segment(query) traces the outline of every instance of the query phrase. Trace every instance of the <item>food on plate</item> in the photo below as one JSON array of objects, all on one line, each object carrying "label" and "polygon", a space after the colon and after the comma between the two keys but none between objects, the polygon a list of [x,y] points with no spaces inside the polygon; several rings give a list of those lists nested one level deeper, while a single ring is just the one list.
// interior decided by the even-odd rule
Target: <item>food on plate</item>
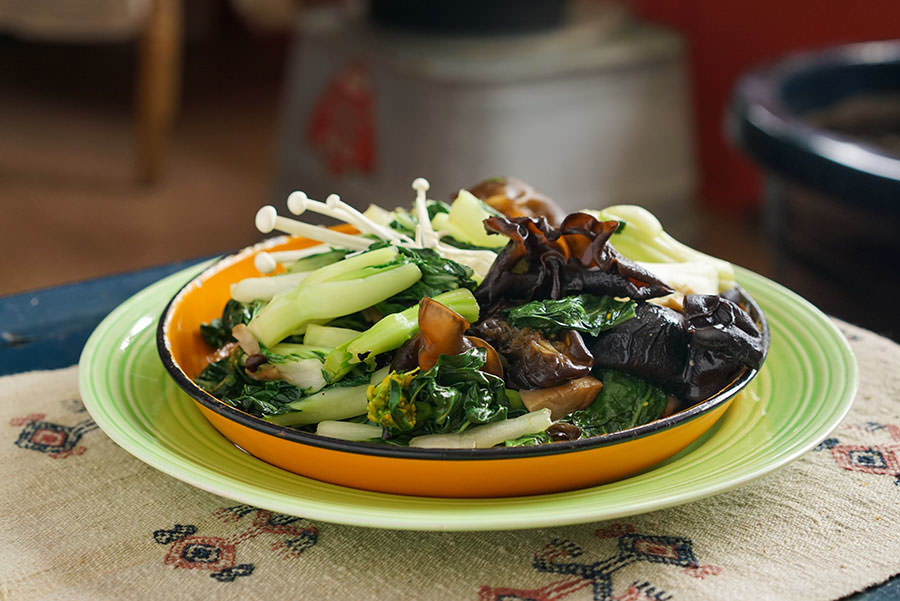
[{"label": "food on plate", "polygon": [[523,181],[513,177],[496,177],[487,179],[468,189],[470,193],[507,217],[544,217],[551,226],[557,226],[566,215],[556,203]]},{"label": "food on plate", "polygon": [[261,252],[254,259],[260,275],[234,283],[221,317],[203,325],[200,332],[210,348],[207,365],[194,381],[219,400],[275,424],[353,441],[431,448],[517,447],[577,440],[637,427],[707,399],[724,389],[746,370],[760,368],[768,345],[760,326],[748,315],[730,264],[693,250],[670,237],[652,215],[639,207],[619,206],[564,215],[551,200],[515,178],[494,178],[460,191],[451,204],[427,199],[428,182],[418,178],[413,184],[417,197],[411,209],[371,207],[362,213],[331,194],[323,203],[296,191],[287,201],[294,216],[313,211],[352,225],[359,233],[351,235],[278,215],[273,207],[262,207],[255,222],[265,234],[275,229],[319,241],[319,245],[299,251]]}]

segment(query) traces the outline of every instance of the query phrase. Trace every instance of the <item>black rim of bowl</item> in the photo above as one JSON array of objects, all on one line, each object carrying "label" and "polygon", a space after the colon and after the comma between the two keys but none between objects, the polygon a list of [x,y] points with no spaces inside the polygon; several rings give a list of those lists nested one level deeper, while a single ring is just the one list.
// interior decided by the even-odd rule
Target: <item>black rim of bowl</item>
[{"label": "black rim of bowl", "polygon": [[[897,195],[900,190],[900,158],[872,144],[849,135],[811,124],[803,118],[809,110],[825,108],[844,97],[886,90],[876,89],[895,81],[900,68],[900,41],[883,41],[844,45],[821,51],[797,53],[769,66],[758,69],[742,77],[734,91],[726,124],[730,137],[752,157],[771,171],[830,195],[843,198],[876,211],[896,211]],[[837,94],[833,80],[845,81],[859,88],[843,90],[844,95],[819,106],[792,106],[787,97],[787,90],[796,88],[813,79],[830,94]],[[891,77],[884,76],[890,70]]]},{"label": "black rim of bowl", "polygon": [[[723,390],[707,399],[673,415],[638,426],[609,434],[577,440],[522,447],[495,447],[488,449],[437,449],[395,446],[330,438],[271,423],[235,408],[200,388],[176,363],[171,353],[166,335],[166,327],[174,304],[194,282],[221,269],[225,263],[233,262],[285,240],[279,236],[217,260],[182,286],[167,304],[158,323],[156,336],[158,353],[167,372],[188,395],[212,411],[239,424],[278,438],[331,450],[359,454],[406,459],[429,460],[493,460],[567,453],[592,449],[641,438],[687,422],[706,414],[737,394],[757,375],[758,370],[746,368]],[[740,288],[741,301],[747,304],[751,317],[760,325],[764,343],[764,353],[769,351],[769,329],[764,315],[755,300]]]}]

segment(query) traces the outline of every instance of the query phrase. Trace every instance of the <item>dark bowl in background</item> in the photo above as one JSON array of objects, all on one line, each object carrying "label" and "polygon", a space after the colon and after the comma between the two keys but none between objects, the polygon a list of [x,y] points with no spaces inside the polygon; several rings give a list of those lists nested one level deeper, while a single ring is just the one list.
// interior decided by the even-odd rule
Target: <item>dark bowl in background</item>
[{"label": "dark bowl in background", "polygon": [[776,252],[775,277],[828,312],[895,338],[900,337],[900,327],[892,302],[900,292],[897,265],[900,261],[900,40],[849,45],[796,55],[745,75],[736,87],[728,119],[730,137],[762,167],[766,176],[765,213],[768,237]]},{"label": "dark bowl in background", "polygon": [[369,16],[375,22],[385,27],[405,29],[416,32],[446,34],[485,35],[529,33],[547,30],[562,24],[569,0],[518,0],[514,3],[503,0],[455,0],[451,2],[432,2],[417,0],[369,0]]}]

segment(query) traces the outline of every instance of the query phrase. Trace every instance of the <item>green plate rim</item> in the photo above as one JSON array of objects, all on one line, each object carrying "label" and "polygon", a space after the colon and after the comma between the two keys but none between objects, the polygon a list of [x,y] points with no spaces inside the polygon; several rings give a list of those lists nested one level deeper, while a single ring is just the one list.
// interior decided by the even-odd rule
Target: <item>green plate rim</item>
[{"label": "green plate rim", "polygon": [[[817,308],[791,291],[753,272],[736,267],[738,280],[758,301],[768,314],[767,303],[759,298],[757,289],[790,302],[807,318],[818,324],[830,336],[843,368],[838,389],[832,393],[830,410],[814,431],[800,431],[800,436],[792,439],[789,450],[756,467],[732,474],[718,467],[710,471],[711,482],[682,485],[680,491],[663,497],[657,495],[621,506],[589,502],[601,500],[606,491],[618,485],[640,486],[639,479],[654,475],[655,469],[626,480],[581,490],[543,495],[497,499],[447,499],[394,495],[357,490],[320,482],[285,472],[255,459],[248,459],[293,478],[308,490],[305,496],[274,492],[229,476],[162,446],[146,447],[132,438],[134,425],[114,419],[107,411],[109,402],[115,403],[115,399],[103,396],[92,376],[95,368],[110,365],[110,357],[99,352],[102,341],[115,337],[123,348],[148,331],[152,334],[140,343],[155,346],[154,332],[159,314],[171,296],[169,288],[194,276],[209,262],[193,266],[160,280],[134,295],[109,314],[89,338],[79,362],[79,385],[85,405],[101,429],[121,447],[145,463],[167,474],[211,493],[267,509],[317,520],[360,526],[415,530],[497,530],[555,526],[616,518],[669,507],[713,495],[754,480],[794,460],[817,444],[831,432],[848,412],[856,392],[858,373],[855,358],[847,342],[834,324]],[[115,328],[117,321],[131,311],[141,311],[141,303],[159,303],[151,322],[124,332]],[[522,508],[548,505],[550,510],[529,516]],[[341,498],[341,504],[327,503],[317,499],[323,495]],[[146,321],[149,308],[141,320]],[[158,370],[165,373],[161,362]]]}]

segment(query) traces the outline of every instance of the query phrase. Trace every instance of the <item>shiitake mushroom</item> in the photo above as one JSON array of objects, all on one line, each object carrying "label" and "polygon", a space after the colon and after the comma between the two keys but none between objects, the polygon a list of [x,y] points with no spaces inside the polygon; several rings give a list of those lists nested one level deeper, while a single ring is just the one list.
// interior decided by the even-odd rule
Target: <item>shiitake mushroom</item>
[{"label": "shiitake mushroom", "polygon": [[510,387],[516,389],[536,389],[557,386],[573,379],[589,376],[594,362],[580,334],[573,330],[564,331],[559,337],[549,338],[537,329],[514,327],[500,317],[494,316],[480,322],[471,330],[498,350],[505,363],[505,378]]}]

